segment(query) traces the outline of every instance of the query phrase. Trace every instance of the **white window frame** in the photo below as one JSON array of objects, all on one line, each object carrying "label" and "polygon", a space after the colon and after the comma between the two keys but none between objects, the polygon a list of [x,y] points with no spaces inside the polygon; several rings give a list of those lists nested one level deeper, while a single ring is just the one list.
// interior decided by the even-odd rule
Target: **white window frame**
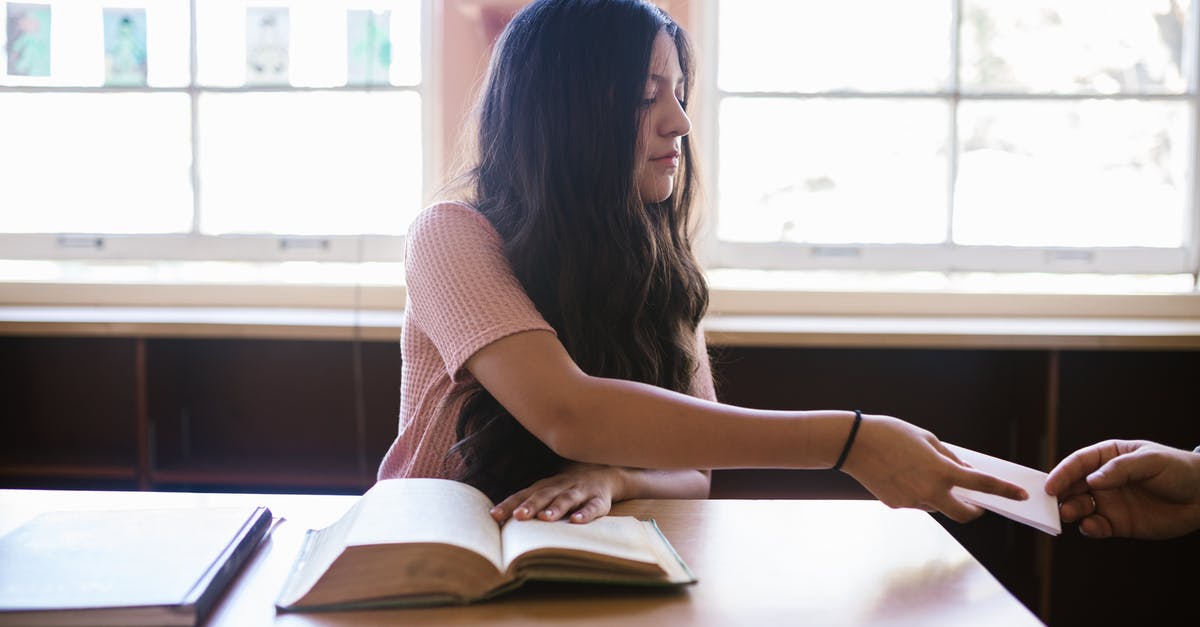
[{"label": "white window frame", "polygon": [[[952,64],[951,85],[947,91],[915,92],[742,92],[721,90],[717,84],[719,43],[718,3],[726,0],[701,2],[697,37],[705,63],[699,70],[700,95],[704,103],[695,120],[702,135],[699,145],[703,155],[705,196],[710,199],[700,240],[703,261],[708,268],[749,268],[753,269],[972,272],[1070,272],[1120,274],[1200,274],[1200,176],[1196,176],[1200,149],[1200,93],[1197,76],[1200,66],[1200,6],[1193,6],[1187,26],[1193,36],[1185,38],[1186,93],[1179,95],[1039,95],[961,91],[958,84],[962,0],[952,0]],[[826,245],[787,242],[769,243],[746,243],[723,241],[717,238],[715,225],[719,217],[718,171],[720,167],[718,144],[720,103],[725,97],[810,99],[869,98],[937,100],[951,104],[949,140],[956,149],[948,151],[947,208],[952,214],[957,158],[957,104],[961,101],[1038,100],[1076,101],[1085,99],[1187,102],[1191,107],[1188,132],[1185,242],[1180,248],[1118,247],[1035,247],[969,246],[954,244],[949,234],[953,223],[948,219],[946,243],[929,245]]]},{"label": "white window frame", "polygon": [[304,92],[322,91],[347,92],[410,92],[418,94],[422,101],[422,199],[435,187],[441,153],[437,129],[439,101],[436,97],[439,83],[433,51],[433,3],[440,0],[420,0],[421,80],[417,86],[378,85],[321,87],[267,86],[218,87],[199,85],[197,79],[197,3],[205,0],[190,0],[190,58],[189,81],[187,87],[114,87],[0,86],[0,93],[186,93],[190,99],[192,222],[189,233],[156,234],[35,233],[31,234],[0,233],[0,257],[15,259],[196,261],[334,261],[338,262],[403,261],[403,236],[375,235],[206,235],[199,231],[203,172],[199,169],[199,102],[202,94],[221,93]]}]

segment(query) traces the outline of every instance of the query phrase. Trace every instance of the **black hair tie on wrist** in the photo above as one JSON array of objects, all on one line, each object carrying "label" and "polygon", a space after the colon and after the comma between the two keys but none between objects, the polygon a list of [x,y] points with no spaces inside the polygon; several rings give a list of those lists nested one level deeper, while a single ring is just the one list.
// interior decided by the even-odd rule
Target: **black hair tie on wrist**
[{"label": "black hair tie on wrist", "polygon": [[860,410],[854,410],[855,418],[852,427],[844,445],[843,449],[836,463],[831,470],[840,471],[851,449],[853,444],[862,419],[862,415]]}]

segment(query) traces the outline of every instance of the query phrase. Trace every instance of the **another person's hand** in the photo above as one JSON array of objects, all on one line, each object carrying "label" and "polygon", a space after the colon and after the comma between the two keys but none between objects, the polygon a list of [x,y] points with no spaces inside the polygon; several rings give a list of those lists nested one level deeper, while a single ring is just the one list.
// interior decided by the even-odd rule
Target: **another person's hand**
[{"label": "another person's hand", "polygon": [[1190,452],[1147,441],[1108,440],[1078,450],[1060,462],[1050,473],[1046,483],[1046,493],[1060,498],[1060,516],[1065,523],[1079,521],[1081,533],[1092,538],[1123,537],[1157,539],[1177,537],[1200,528],[1200,454]]},{"label": "another person's hand", "polygon": [[579,463],[571,463],[562,473],[540,480],[500,502],[489,512],[498,521],[504,521],[511,517],[518,520],[535,518],[552,522],[566,517],[573,523],[585,523],[605,515],[609,512],[614,501],[620,500],[624,484],[624,469],[618,467]]},{"label": "another person's hand", "polygon": [[862,424],[843,469],[885,504],[893,508],[908,507],[940,512],[958,522],[967,522],[981,515],[983,510],[952,495],[950,489],[955,485],[1022,501],[1029,496],[1021,487],[970,467],[963,463],[930,432],[893,417],[877,415],[864,415]]}]

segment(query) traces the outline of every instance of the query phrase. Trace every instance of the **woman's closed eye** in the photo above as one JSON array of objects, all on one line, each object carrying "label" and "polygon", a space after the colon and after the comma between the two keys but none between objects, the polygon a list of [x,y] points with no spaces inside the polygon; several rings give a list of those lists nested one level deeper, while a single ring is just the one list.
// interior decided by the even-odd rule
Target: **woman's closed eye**
[{"label": "woman's closed eye", "polygon": [[[657,97],[647,97],[641,101],[642,106],[647,107],[651,106],[657,102]],[[688,102],[686,98],[677,98],[676,99],[679,104],[681,108],[686,110]]]}]

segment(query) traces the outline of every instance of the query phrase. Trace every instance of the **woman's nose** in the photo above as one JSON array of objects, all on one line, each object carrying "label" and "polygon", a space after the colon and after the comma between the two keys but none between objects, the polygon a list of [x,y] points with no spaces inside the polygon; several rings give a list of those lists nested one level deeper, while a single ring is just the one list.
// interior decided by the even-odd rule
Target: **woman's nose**
[{"label": "woman's nose", "polygon": [[660,127],[661,134],[665,136],[679,137],[687,135],[690,131],[691,126],[689,118],[683,108],[683,104],[673,98],[671,99],[674,103],[670,110],[667,114]]}]

